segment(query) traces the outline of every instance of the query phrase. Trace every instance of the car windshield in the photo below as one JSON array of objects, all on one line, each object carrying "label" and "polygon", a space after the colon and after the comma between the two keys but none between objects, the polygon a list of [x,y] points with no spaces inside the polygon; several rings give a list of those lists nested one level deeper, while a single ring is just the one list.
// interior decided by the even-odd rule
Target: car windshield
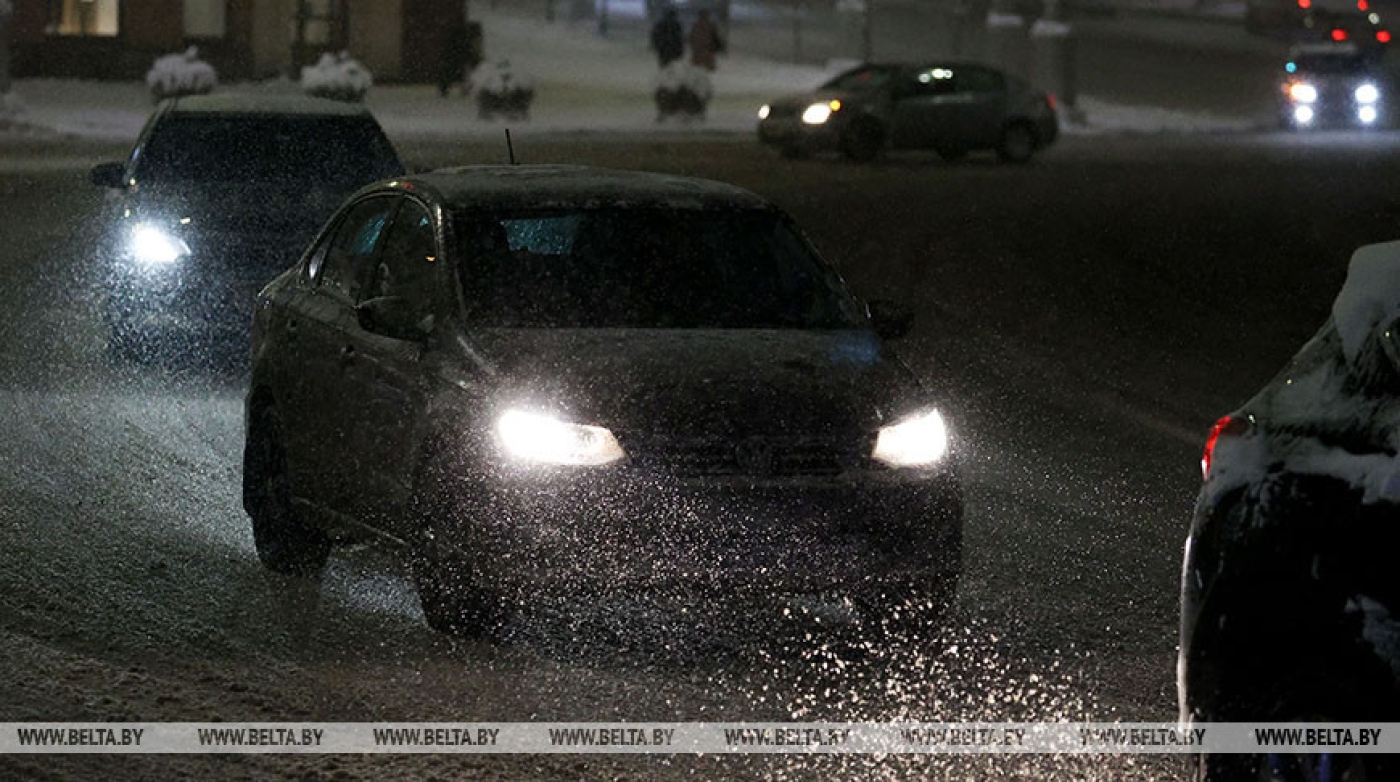
[{"label": "car windshield", "polygon": [[769,328],[839,329],[863,326],[862,309],[778,213],[756,209],[593,208],[568,210],[470,211],[458,214],[461,279],[471,320],[477,324],[510,327]]},{"label": "car windshield", "polygon": [[887,83],[893,76],[897,69],[890,66],[867,66],[845,72],[822,85],[824,89],[855,92],[878,89]]},{"label": "car windshield", "polygon": [[376,124],[368,118],[329,116],[173,116],[161,120],[137,157],[136,177],[143,181],[194,180],[216,182],[304,181],[309,182],[366,182],[400,173],[401,169],[394,152]]},{"label": "car windshield", "polygon": [[1321,55],[1315,54],[1296,57],[1292,62],[1296,67],[1297,72],[1325,75],[1360,75],[1369,71],[1368,62],[1363,58],[1356,55]]}]

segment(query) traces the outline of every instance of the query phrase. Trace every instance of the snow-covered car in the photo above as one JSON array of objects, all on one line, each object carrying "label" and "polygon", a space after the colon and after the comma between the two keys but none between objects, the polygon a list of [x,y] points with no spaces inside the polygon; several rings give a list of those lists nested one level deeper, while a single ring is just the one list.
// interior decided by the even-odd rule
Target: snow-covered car
[{"label": "snow-covered car", "polygon": [[245,346],[255,295],[267,282],[294,263],[321,225],[350,194],[376,180],[402,173],[402,164],[375,119],[364,107],[300,96],[218,94],[166,100],[154,111],[126,161],[100,164],[91,170],[91,182],[108,190],[96,251],[99,278],[105,280],[105,313],[110,354],[120,358],[145,357],[157,345],[179,336],[200,347]]},{"label": "snow-covered car", "polygon": [[958,159],[972,151],[994,150],[1003,161],[1024,162],[1056,140],[1059,128],[1054,96],[1033,88],[1018,79],[983,65],[956,63],[868,64],[843,72],[814,91],[780,99],[759,108],[759,139],[791,156],[823,151],[839,151],[854,160],[870,160],[885,149],[933,149],[946,159]]},{"label": "snow-covered car", "polygon": [[[1204,477],[1184,555],[1178,683],[1182,720],[1217,722],[1283,722],[1297,720],[1388,721],[1400,712],[1400,616],[1400,573],[1394,562],[1400,547],[1400,262],[1400,242],[1365,247],[1356,252],[1331,317],[1276,378],[1237,411],[1219,420],[1209,433],[1201,464]],[[1259,762],[1255,757],[1225,756],[1209,759],[1219,778],[1261,778],[1239,764]]]},{"label": "snow-covered car", "polygon": [[247,402],[243,499],[262,563],[277,572],[319,573],[334,542],[370,538],[398,542],[410,555],[424,614],[434,629],[487,634],[536,595],[655,590],[683,597],[708,588],[739,605],[746,594],[771,607],[789,599],[904,629],[930,621],[953,596],[961,564],[962,504],[956,440],[935,399],[883,342],[909,328],[906,315],[861,303],[782,212],[752,193],[717,182],[654,174],[553,166],[480,166],[414,176],[362,190],[331,220],[301,261],[260,293]]},{"label": "snow-covered car", "polygon": [[1303,45],[1293,47],[1285,64],[1280,91],[1279,122],[1286,129],[1304,129],[1327,126],[1372,127],[1386,123],[1393,89],[1380,61],[1373,53],[1348,43]]}]

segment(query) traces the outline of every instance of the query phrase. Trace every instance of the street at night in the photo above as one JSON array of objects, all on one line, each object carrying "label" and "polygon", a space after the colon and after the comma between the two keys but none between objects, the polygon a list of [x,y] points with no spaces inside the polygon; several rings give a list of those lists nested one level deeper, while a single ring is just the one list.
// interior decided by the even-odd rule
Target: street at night
[{"label": "street at night", "polygon": [[[1175,721],[1180,558],[1200,480],[1201,445],[1212,422],[1254,394],[1325,321],[1355,248],[1400,234],[1400,138],[1384,132],[1070,135],[1026,166],[998,165],[990,154],[948,164],[931,153],[890,153],[869,166],[833,159],[786,160],[745,134],[553,134],[517,131],[515,153],[526,163],[569,163],[692,175],[740,185],[786,209],[861,298],[901,300],[917,313],[913,333],[893,345],[918,376],[949,400],[945,413],[966,467],[965,573],[954,606],[939,628],[864,648],[710,594],[681,607],[630,595],[550,594],[514,620],[505,643],[452,640],[425,627],[411,580],[401,563],[377,548],[336,549],[320,583],[275,576],[260,567],[240,500],[245,372],[241,359],[112,366],[105,358],[100,288],[87,249],[102,193],[86,182],[90,165],[124,156],[128,145],[33,138],[6,145],[0,164],[0,282],[8,310],[0,329],[0,580],[6,608],[0,615],[0,719],[7,721],[872,721]],[[487,778],[1185,778],[1188,760],[1169,756],[566,756],[168,756],[0,757],[4,778],[229,776],[331,779]],[[394,139],[410,168],[504,161],[504,142]]]}]

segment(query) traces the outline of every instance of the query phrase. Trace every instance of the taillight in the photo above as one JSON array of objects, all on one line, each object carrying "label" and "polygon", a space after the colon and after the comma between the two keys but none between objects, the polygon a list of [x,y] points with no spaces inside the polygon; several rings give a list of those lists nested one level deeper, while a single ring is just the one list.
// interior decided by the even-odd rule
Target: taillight
[{"label": "taillight", "polygon": [[1385,30],[1376,31],[1376,39],[1380,44],[1389,43],[1391,40],[1391,33]]},{"label": "taillight", "polygon": [[1243,434],[1248,428],[1248,420],[1227,415],[1216,421],[1209,431],[1201,459],[1202,476],[1203,480],[1208,478],[1213,459],[1215,449],[1221,436],[1237,436]]},{"label": "taillight", "polygon": [[1306,10],[1311,7],[1311,0],[1297,0],[1298,8]]},{"label": "taillight", "polygon": [[1342,42],[1347,40],[1348,34],[1344,29],[1336,28],[1331,31],[1331,39],[1336,42]]},{"label": "taillight", "polygon": [[1051,111],[1057,111],[1057,101],[1056,96],[1052,93],[1047,93],[1046,96],[1047,105]]}]

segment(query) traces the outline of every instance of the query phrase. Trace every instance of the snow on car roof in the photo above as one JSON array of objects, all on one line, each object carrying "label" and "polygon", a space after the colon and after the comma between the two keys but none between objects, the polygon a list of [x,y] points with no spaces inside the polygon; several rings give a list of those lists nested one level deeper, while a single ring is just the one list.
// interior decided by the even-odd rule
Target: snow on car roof
[{"label": "snow on car roof", "polygon": [[1366,341],[1377,327],[1400,315],[1400,241],[1363,246],[1352,255],[1346,280],[1333,305],[1333,316],[1347,360],[1354,362],[1360,354]]},{"label": "snow on car roof", "polygon": [[581,207],[611,205],[660,206],[675,208],[768,208],[770,203],[748,190],[711,180],[657,173],[563,165],[479,165],[440,170],[412,177],[407,181],[430,188],[454,208],[477,208]]},{"label": "snow on car roof", "polygon": [[306,96],[229,92],[178,98],[171,104],[170,111],[178,113],[222,114],[277,114],[310,115],[356,116],[367,114],[368,110],[362,105]]}]

